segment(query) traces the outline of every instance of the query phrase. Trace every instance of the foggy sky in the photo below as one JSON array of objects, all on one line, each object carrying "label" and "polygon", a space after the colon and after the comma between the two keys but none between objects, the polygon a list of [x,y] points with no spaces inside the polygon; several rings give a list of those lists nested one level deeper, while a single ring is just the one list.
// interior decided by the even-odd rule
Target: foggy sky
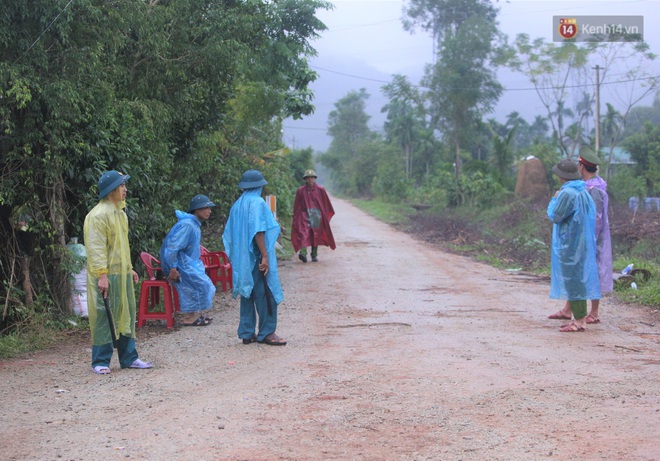
[{"label": "foggy sky", "polygon": [[[319,55],[311,60],[311,66],[319,75],[319,79],[310,86],[315,94],[315,113],[300,121],[288,120],[284,122],[283,142],[290,148],[312,147],[316,151],[326,151],[331,140],[326,133],[328,115],[335,103],[350,91],[365,88],[371,96],[367,102],[367,112],[371,117],[369,125],[372,130],[381,132],[385,116],[380,111],[387,101],[382,95],[381,87],[390,80],[392,74],[404,74],[414,84],[419,84],[425,65],[432,62],[433,48],[430,35],[418,28],[413,34],[404,30],[401,21],[404,0],[337,0],[333,11],[320,11],[318,15],[328,28],[313,44]],[[532,39],[542,37],[548,42],[552,42],[552,17],[558,15],[644,15],[644,38],[654,52],[660,54],[660,33],[656,26],[660,13],[660,0],[602,0],[582,1],[560,0],[511,0],[497,2],[499,27],[512,41],[518,33],[527,33]],[[494,113],[487,115],[503,122],[509,112],[518,111],[530,124],[536,114],[546,116],[546,111],[524,75],[501,69],[497,77],[506,88]],[[652,75],[660,75],[660,57],[650,65]],[[601,114],[606,102],[613,102],[613,94],[608,101],[607,89],[602,89]],[[650,106],[652,99],[648,98],[641,104]]]}]

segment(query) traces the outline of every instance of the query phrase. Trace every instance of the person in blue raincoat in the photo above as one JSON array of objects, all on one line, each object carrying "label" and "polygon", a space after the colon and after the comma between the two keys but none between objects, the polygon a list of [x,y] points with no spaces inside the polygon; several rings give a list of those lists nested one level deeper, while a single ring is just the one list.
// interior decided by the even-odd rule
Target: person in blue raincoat
[{"label": "person in blue raincoat", "polygon": [[223,235],[224,247],[233,268],[233,298],[240,296],[240,316],[237,336],[246,344],[257,342],[275,346],[285,345],[286,341],[275,333],[277,326],[278,306],[284,298],[279,280],[275,245],[281,229],[263,198],[264,186],[268,184],[261,172],[257,170],[249,170],[244,173],[237,187],[244,191],[232,206]]},{"label": "person in blue raincoat", "polygon": [[183,315],[182,322],[183,326],[207,326],[212,319],[204,316],[204,311],[212,309],[212,301],[216,290],[211,280],[206,273],[203,263],[200,258],[201,232],[201,225],[202,221],[208,220],[211,214],[211,208],[216,205],[205,195],[196,195],[190,202],[187,214],[179,210],[174,210],[178,221],[172,228],[165,238],[160,250],[160,258],[163,272],[178,291],[181,311]]},{"label": "person in blue raincoat", "polygon": [[550,298],[568,300],[574,320],[561,327],[561,332],[577,332],[585,330],[587,311],[587,300],[601,298],[598,269],[596,257],[596,214],[595,205],[578,170],[577,162],[567,159],[563,159],[553,167],[552,172],[558,176],[562,184],[561,188],[550,201],[547,210],[547,215],[553,223],[551,266],[551,285]]}]

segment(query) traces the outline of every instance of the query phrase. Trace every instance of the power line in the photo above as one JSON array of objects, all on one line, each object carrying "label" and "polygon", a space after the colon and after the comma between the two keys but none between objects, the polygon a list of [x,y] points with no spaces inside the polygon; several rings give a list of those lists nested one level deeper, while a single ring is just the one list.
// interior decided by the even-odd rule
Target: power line
[{"label": "power line", "polygon": [[34,41],[28,48],[14,63],[15,64],[23,58],[36,44],[41,38],[56,21],[61,15],[69,6],[74,0],[70,0],[64,7],[57,15],[42,32]]},{"label": "power line", "polygon": [[[565,89],[570,89],[590,87],[594,87],[596,83],[584,83],[586,84],[565,85],[558,87],[553,86],[545,87],[506,88],[503,88],[503,91],[533,91],[542,90]],[[388,84],[392,83],[391,81],[387,81],[358,76],[310,65],[310,67],[316,69],[331,73],[361,80],[371,81],[379,83]],[[600,85],[613,85],[617,84],[658,79],[660,79],[660,75],[656,75],[654,76],[644,77],[613,81],[609,82],[601,82]],[[468,90],[474,88],[466,87],[454,87],[448,89],[455,90]],[[420,88],[428,89],[430,88],[420,85],[411,85]]]},{"label": "power line", "polygon": [[368,78],[340,72],[311,65],[310,66],[311,68],[320,70],[331,73],[349,77],[364,80],[387,84],[391,83],[390,81],[386,81],[377,79]]},{"label": "power line", "polygon": [[327,128],[309,128],[299,127],[289,126],[283,125],[283,128],[300,130],[313,131],[327,131]]}]

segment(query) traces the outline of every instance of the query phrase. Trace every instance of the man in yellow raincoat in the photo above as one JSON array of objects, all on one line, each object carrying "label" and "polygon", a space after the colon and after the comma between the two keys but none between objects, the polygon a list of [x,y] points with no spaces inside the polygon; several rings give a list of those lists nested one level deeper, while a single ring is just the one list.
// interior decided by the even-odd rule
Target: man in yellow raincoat
[{"label": "man in yellow raincoat", "polygon": [[139,281],[138,276],[132,267],[128,238],[128,220],[124,210],[127,191],[125,183],[131,177],[113,170],[103,174],[98,183],[100,201],[86,216],[84,224],[84,241],[87,253],[88,312],[92,339],[92,368],[96,374],[110,374],[109,367],[113,352],[113,343],[109,320],[104,303],[104,297],[108,300],[117,339],[118,356],[121,368],[131,368],[144,369],[153,367],[150,363],[139,359],[135,344],[136,304],[133,285]]}]

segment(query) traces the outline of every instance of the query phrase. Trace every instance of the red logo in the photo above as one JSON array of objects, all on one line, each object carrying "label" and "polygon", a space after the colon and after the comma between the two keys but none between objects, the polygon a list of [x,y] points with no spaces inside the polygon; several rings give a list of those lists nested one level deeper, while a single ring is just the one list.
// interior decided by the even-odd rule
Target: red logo
[{"label": "red logo", "polygon": [[574,18],[559,18],[559,32],[560,36],[564,39],[570,39],[574,38],[577,34],[578,30],[577,20]]}]

